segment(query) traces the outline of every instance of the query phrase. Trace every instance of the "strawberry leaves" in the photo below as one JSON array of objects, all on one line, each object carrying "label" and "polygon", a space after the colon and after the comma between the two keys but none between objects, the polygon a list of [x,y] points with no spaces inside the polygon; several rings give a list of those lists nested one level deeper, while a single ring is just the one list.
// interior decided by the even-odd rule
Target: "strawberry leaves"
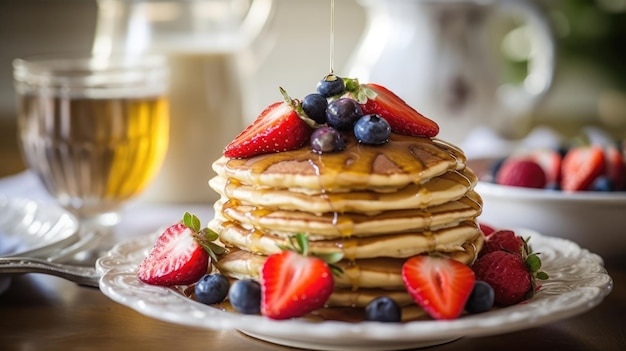
[{"label": "strawberry leaves", "polygon": [[276,244],[282,251],[293,251],[303,256],[313,256],[321,259],[329,265],[334,274],[340,274],[344,272],[340,267],[336,265],[344,256],[342,252],[316,253],[309,252],[309,241],[307,235],[303,233],[298,233],[289,237],[287,245],[281,244]]},{"label": "strawberry leaves", "polygon": [[531,275],[531,281],[533,288],[529,293],[528,298],[532,297],[539,287],[536,281],[539,280],[545,280],[549,279],[549,275],[545,272],[540,270],[542,266],[542,262],[539,257],[539,253],[534,253],[531,248],[529,244],[530,237],[523,240],[523,248],[521,251],[521,256]]},{"label": "strawberry leaves", "polygon": [[224,254],[225,248],[214,243],[219,237],[217,233],[212,230],[208,228],[201,228],[201,222],[198,217],[186,211],[182,220],[182,224],[183,224],[191,229],[195,232],[194,236],[196,240],[205,250],[209,255],[214,262],[218,261],[218,256]]}]

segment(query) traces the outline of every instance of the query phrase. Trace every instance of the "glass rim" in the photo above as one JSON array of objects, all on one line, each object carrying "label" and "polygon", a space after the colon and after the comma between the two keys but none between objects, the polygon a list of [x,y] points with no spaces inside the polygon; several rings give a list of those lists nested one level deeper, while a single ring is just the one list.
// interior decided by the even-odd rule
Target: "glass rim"
[{"label": "glass rim", "polygon": [[115,85],[139,83],[147,81],[163,80],[168,77],[169,69],[166,56],[160,55],[147,54],[135,55],[120,55],[100,56],[96,55],[68,53],[69,54],[44,54],[19,57],[12,61],[14,81],[36,85],[54,85],[63,84],[91,86],[106,83]]},{"label": "glass rim", "polygon": [[166,56],[153,54],[99,56],[90,54],[44,54],[21,57],[13,60],[13,76],[17,92],[21,93],[37,91],[45,89],[55,94],[63,94],[77,96],[97,96],[101,97],[115,95],[143,95],[162,94],[168,92],[169,78],[169,66]]}]

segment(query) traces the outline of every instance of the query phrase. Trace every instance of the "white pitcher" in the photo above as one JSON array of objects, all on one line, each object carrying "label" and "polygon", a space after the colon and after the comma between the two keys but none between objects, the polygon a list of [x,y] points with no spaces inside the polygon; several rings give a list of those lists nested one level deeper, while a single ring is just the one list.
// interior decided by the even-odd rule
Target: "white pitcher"
[{"label": "white pitcher", "polygon": [[[532,120],[531,111],[550,88],[554,74],[555,44],[548,21],[542,12],[529,1],[465,0],[448,1],[422,0],[359,0],[366,10],[368,21],[365,33],[348,64],[349,76],[385,85],[425,115],[439,123],[441,129],[440,138],[462,146],[468,135],[475,127],[481,126],[490,128],[503,137],[515,138],[526,132]],[[503,74],[504,67],[500,51],[504,36],[515,24],[528,34],[530,48],[526,75],[520,84],[505,81]]]}]

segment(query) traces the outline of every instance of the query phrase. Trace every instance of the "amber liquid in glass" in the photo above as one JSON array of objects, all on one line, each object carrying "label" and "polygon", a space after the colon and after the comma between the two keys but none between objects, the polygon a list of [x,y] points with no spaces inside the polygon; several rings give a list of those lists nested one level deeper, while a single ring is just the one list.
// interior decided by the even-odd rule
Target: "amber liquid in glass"
[{"label": "amber liquid in glass", "polygon": [[157,96],[122,98],[103,98],[99,99],[66,97],[24,95],[19,98],[20,105],[18,120],[23,153],[30,168],[35,171],[49,192],[60,201],[61,205],[81,217],[95,216],[103,213],[116,211],[124,201],[140,193],[152,180],[159,170],[167,151],[169,138],[169,112],[168,99],[164,96]]}]

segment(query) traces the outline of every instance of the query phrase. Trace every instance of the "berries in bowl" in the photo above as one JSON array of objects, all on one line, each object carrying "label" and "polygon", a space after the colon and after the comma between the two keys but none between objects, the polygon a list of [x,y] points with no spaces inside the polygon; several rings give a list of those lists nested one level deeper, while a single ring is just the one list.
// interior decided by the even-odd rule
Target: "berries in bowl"
[{"label": "berries in bowl", "polygon": [[470,160],[468,164],[480,179],[476,189],[483,199],[483,211],[480,217],[481,221],[500,227],[524,227],[538,231],[545,235],[562,237],[576,242],[583,247],[608,259],[621,255],[626,249],[626,243],[623,239],[623,228],[626,223],[626,166],[623,148],[618,145],[603,145],[590,144],[573,146],[563,150],[538,149],[515,153],[505,158],[487,158]]}]

